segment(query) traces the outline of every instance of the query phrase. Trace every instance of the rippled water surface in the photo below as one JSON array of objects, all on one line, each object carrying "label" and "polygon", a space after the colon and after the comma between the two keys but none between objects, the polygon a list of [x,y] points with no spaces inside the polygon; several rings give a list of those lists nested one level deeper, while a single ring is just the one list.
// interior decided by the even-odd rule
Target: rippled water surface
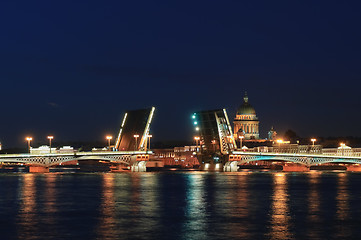
[{"label": "rippled water surface", "polygon": [[0,239],[342,239],[359,238],[361,234],[361,174],[353,173],[317,173],[248,172],[234,173],[171,172],[173,173],[116,173],[82,174],[34,174],[30,173],[18,174],[0,174]]}]

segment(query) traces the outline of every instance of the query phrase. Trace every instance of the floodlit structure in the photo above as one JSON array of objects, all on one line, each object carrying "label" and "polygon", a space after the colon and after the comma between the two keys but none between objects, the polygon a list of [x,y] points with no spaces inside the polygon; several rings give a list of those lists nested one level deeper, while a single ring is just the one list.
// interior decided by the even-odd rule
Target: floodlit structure
[{"label": "floodlit structure", "polygon": [[149,134],[150,126],[153,116],[156,107],[152,107],[152,108],[136,110],[128,111],[124,115],[120,129],[115,145],[115,149],[118,151],[146,151],[147,142],[149,138]]},{"label": "floodlit structure", "polygon": [[195,129],[197,137],[196,140],[198,146],[198,140],[200,149],[197,151],[200,155],[201,163],[215,163],[222,162],[224,156],[232,152],[236,148],[236,144],[233,136],[232,129],[230,125],[228,117],[225,109],[218,109],[214,110],[203,111],[197,112],[192,115],[192,119]]},{"label": "floodlit structure", "polygon": [[244,136],[245,140],[254,139],[259,139],[259,121],[254,108],[249,104],[248,99],[247,93],[245,93],[242,104],[238,109],[236,115],[236,116],[233,122],[234,124],[234,129],[235,137],[237,140],[240,136]]}]

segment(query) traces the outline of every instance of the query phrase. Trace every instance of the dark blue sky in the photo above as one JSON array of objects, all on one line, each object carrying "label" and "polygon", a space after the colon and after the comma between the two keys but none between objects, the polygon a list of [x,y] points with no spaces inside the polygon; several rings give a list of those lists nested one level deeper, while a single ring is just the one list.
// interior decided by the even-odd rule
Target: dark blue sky
[{"label": "dark blue sky", "polygon": [[261,136],[265,137],[268,130],[273,124],[280,133],[290,128],[302,136],[361,136],[361,66],[361,3],[357,1],[196,1],[53,1],[3,0],[0,4],[0,52],[1,104],[0,139],[5,146],[23,146],[25,135],[30,134],[37,140],[46,142],[46,134],[54,134],[56,140],[103,140],[105,133],[116,136],[124,110],[157,106],[152,130],[154,141],[176,139],[192,139],[192,129],[190,115],[193,111],[227,107],[229,118],[233,118],[237,107],[241,104],[244,91],[248,92],[250,103],[255,107],[261,123]]}]

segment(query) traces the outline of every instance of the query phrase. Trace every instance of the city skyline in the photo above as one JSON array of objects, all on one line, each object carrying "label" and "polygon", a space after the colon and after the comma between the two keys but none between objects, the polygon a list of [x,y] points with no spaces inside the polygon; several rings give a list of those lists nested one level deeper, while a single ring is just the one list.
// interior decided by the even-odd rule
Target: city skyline
[{"label": "city skyline", "polygon": [[121,123],[122,114],[127,110],[157,106],[151,131],[155,141],[172,140],[192,140],[193,132],[190,117],[193,112],[226,107],[229,117],[233,119],[246,90],[260,120],[260,134],[263,139],[272,125],[280,134],[290,128],[303,137],[318,136],[361,136],[360,115],[361,97],[357,88],[361,75],[360,70],[361,36],[357,29],[360,22],[358,2],[338,4],[334,1],[327,1],[312,4],[283,2],[277,4],[264,1],[260,4],[232,2],[222,5],[208,1],[192,2],[122,3],[113,0],[106,6],[99,5],[95,0],[85,4],[70,2],[57,3],[20,1],[1,3],[1,19],[4,25],[0,48],[1,74],[3,91],[0,97],[2,105],[2,120],[0,126],[0,140],[4,146],[24,146],[24,137],[31,135],[37,140],[51,134],[61,141],[92,140],[102,140],[107,133],[115,136]]}]

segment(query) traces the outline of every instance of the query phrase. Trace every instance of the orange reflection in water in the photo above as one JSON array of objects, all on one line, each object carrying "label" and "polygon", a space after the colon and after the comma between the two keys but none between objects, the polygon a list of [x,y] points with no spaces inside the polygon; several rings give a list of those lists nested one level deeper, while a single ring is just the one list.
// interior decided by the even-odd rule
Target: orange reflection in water
[{"label": "orange reflection in water", "polygon": [[115,215],[114,189],[114,174],[110,173],[102,175],[103,179],[102,180],[102,201],[100,207],[100,215],[99,219],[100,221],[98,225],[98,231],[97,231],[99,239],[105,239],[112,238],[115,231],[114,230],[116,224]]},{"label": "orange reflection in water", "polygon": [[319,215],[318,215],[320,208],[320,199],[319,192],[317,188],[317,187],[319,183],[320,174],[322,173],[315,172],[311,172],[308,176],[310,187],[310,189],[308,197],[308,205],[309,215],[310,221],[318,221],[319,219]]},{"label": "orange reflection in water", "polygon": [[[350,212],[349,204],[349,200],[348,183],[347,173],[339,173],[338,176],[337,188],[336,205],[337,210],[336,213],[336,218],[341,222],[346,222],[350,220],[349,212]],[[348,225],[346,224],[341,224],[337,226],[337,233],[336,235],[338,238],[351,237],[351,231]]]},{"label": "orange reflection in water", "polygon": [[46,182],[45,199],[45,209],[44,207],[45,212],[47,212],[51,214],[54,214],[56,211],[56,207],[55,188],[55,184],[57,176],[57,174],[47,174],[44,176],[46,180]]},{"label": "orange reflection in water", "polygon": [[322,173],[318,172],[313,172],[311,171],[308,175],[309,182],[309,186],[308,203],[307,201],[308,207],[308,220],[310,224],[311,229],[308,232],[308,237],[312,239],[318,239],[320,238],[318,229],[317,229],[320,225],[320,196],[318,188],[320,177]]},{"label": "orange reflection in water", "polygon": [[336,214],[338,219],[341,220],[346,220],[348,217],[349,207],[348,202],[349,196],[347,188],[347,178],[346,173],[341,173],[339,174],[338,175],[337,194],[336,198],[337,202],[337,210]]},{"label": "orange reflection in water", "polygon": [[130,208],[133,214],[139,214],[140,210],[140,187],[141,183],[140,174],[136,173],[136,174],[131,175],[131,187],[132,185],[131,192],[131,203]]},{"label": "orange reflection in water", "polygon": [[21,190],[21,203],[19,212],[20,234],[19,238],[23,239],[30,236],[37,231],[39,225],[36,218],[36,189],[35,182],[36,174],[23,174],[23,184]]},{"label": "orange reflection in water", "polygon": [[290,227],[289,225],[290,219],[288,202],[289,198],[287,191],[287,176],[283,173],[278,173],[273,175],[273,187],[274,191],[272,197],[273,204],[272,202],[271,219],[271,224],[270,239],[288,239],[292,238],[290,231]]},{"label": "orange reflection in water", "polygon": [[[247,220],[250,216],[249,209],[248,211],[249,203],[249,193],[248,188],[249,174],[247,173],[241,173],[238,175],[237,182],[238,187],[239,185],[238,191],[235,192],[233,201],[233,205],[236,211],[230,216],[236,216],[241,219],[242,222],[247,222]],[[233,224],[233,230],[234,232],[238,232],[238,237],[241,239],[247,239],[249,238],[248,227],[246,224],[238,225],[240,224]]]}]

